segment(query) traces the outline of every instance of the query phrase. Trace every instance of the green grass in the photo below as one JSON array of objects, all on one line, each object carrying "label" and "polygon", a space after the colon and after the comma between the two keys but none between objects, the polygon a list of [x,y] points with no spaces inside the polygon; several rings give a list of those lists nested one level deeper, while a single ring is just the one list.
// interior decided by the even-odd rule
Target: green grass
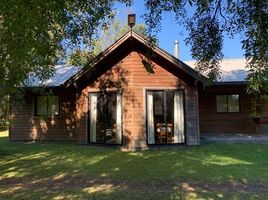
[{"label": "green grass", "polygon": [[[197,147],[189,147],[181,149],[134,152],[122,152],[116,149],[76,145],[68,142],[62,143],[38,143],[8,142],[7,132],[0,132],[0,199],[23,199],[83,199],[87,198],[94,199],[268,199],[267,193],[251,190],[238,192],[238,190],[229,191],[228,187],[231,183],[264,185],[268,183],[268,145],[258,144],[236,144],[230,145],[222,144],[208,144]],[[202,189],[203,184],[213,185],[222,184],[217,190]],[[181,187],[182,183],[187,183],[191,186],[189,190]],[[195,188],[191,184],[201,186]],[[222,186],[226,185],[227,189]]]}]

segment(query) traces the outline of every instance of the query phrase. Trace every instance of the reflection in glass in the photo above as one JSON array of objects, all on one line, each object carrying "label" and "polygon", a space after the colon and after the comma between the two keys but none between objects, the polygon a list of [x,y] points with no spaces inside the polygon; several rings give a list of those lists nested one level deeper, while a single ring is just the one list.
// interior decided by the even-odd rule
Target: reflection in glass
[{"label": "reflection in glass", "polygon": [[239,112],[239,95],[228,95],[228,112]]},{"label": "reflection in glass", "polygon": [[[90,127],[96,127],[96,129],[90,128],[90,142],[102,143],[111,144],[121,144],[121,137],[122,133],[121,128],[121,94],[116,92],[108,92],[106,93],[96,93],[96,101],[91,101],[94,96],[92,92],[89,96],[90,98],[89,102],[93,103],[95,102],[97,110],[93,111],[95,106],[90,105],[90,112],[95,112],[90,114]],[[92,120],[92,119],[96,118],[96,121]]]},{"label": "reflection in glass", "polygon": [[[147,91],[147,126],[148,140],[148,144],[159,144],[180,143],[184,143],[184,110],[183,95],[183,91],[165,90],[161,91]],[[175,131],[174,125],[176,125],[176,136]],[[175,119],[175,113],[176,115],[176,122]],[[176,98],[176,103],[174,102]]]},{"label": "reflection in glass", "polygon": [[228,111],[227,106],[227,99],[226,95],[218,95],[216,96],[217,112],[226,112]]}]

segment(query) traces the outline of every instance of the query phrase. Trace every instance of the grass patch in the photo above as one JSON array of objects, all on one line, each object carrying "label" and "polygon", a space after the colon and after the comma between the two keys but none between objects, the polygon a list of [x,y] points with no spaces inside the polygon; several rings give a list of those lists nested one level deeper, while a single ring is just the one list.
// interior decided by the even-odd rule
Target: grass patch
[{"label": "grass patch", "polygon": [[[0,195],[6,199],[82,199],[90,197],[94,199],[127,199],[131,198],[140,199],[224,199],[240,199],[237,191],[229,191],[230,184],[237,183],[244,185],[250,184],[254,187],[259,184],[268,184],[268,145],[260,144],[211,144],[176,150],[166,150],[134,152],[120,152],[119,150],[76,145],[71,143],[54,143],[50,142],[36,143],[8,142],[7,132],[0,132]],[[239,193],[245,199],[268,199],[264,187],[263,190],[245,190]],[[212,187],[214,183],[223,184],[217,188],[203,188],[202,184],[208,184]],[[190,190],[180,187],[184,183],[190,183]]]}]

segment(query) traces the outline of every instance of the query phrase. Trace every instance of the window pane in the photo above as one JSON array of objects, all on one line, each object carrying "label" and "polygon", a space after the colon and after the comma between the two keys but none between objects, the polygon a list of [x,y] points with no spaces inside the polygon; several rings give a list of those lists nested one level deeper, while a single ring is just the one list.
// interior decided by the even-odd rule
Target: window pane
[{"label": "window pane", "polygon": [[105,133],[105,98],[104,93],[98,93],[97,100],[97,114],[96,131],[96,142],[99,143],[104,143]]},{"label": "window pane", "polygon": [[50,96],[46,97],[48,98],[48,116],[55,115],[59,115],[59,96]]},{"label": "window pane", "polygon": [[47,97],[45,96],[37,96],[36,101],[36,115],[38,116],[42,116],[47,115]]},{"label": "window pane", "polygon": [[217,95],[216,98],[216,106],[217,112],[228,112],[227,105],[227,96],[225,95]]},{"label": "window pane", "polygon": [[166,112],[167,128],[167,142],[170,143],[174,143],[174,111],[174,91],[166,91]]},{"label": "window pane", "polygon": [[[97,96],[97,106],[96,129],[96,139],[94,142],[100,143],[115,144],[120,144],[121,142],[121,138],[119,141],[118,137],[122,138],[120,137],[122,136],[118,136],[117,131],[119,131],[117,127],[117,92],[109,92],[105,93],[98,93]],[[122,134],[121,130],[119,134]]]},{"label": "window pane", "polygon": [[183,91],[167,90],[161,91],[147,91],[147,124],[148,140],[148,144],[161,144],[180,143],[184,143],[184,114]]},{"label": "window pane", "polygon": [[164,92],[162,91],[157,91],[153,92],[153,104],[154,118],[155,136],[155,143],[157,144],[166,143],[166,129],[164,111]]},{"label": "window pane", "polygon": [[239,106],[239,95],[235,94],[237,95],[228,95],[228,112],[238,112],[240,111]]},{"label": "window pane", "polygon": [[117,97],[115,92],[108,92],[110,93],[106,93],[106,99],[105,112],[106,116],[105,125],[105,142],[111,144],[115,144],[117,143],[116,138],[116,130],[117,132],[116,123],[116,113]]}]

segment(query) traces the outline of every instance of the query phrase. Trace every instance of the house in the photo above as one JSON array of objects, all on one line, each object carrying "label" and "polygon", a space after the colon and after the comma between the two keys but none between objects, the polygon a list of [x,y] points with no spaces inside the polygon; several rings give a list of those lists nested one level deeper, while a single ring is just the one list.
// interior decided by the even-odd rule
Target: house
[{"label": "house", "polygon": [[[207,79],[188,65],[158,47],[150,48],[144,38],[134,32],[128,32],[102,53],[87,66],[81,67],[75,67],[67,65],[59,65],[55,67],[57,73],[43,84],[31,74],[26,82],[25,94],[22,101],[12,101],[11,106],[11,117],[12,121],[9,137],[11,141],[22,140],[71,140],[78,144],[98,145],[107,144],[119,145],[123,148],[132,149],[145,148],[156,145],[200,145],[200,134],[207,133],[251,133],[256,132],[256,123],[249,118],[250,110],[250,98],[245,91],[245,80],[232,79],[232,72],[226,72],[225,77],[230,76],[228,80],[220,80],[208,86]],[[268,117],[268,104],[264,102],[258,106],[262,107],[263,116]],[[260,132],[267,132],[268,128],[264,125]],[[154,73],[149,72],[153,69]]]},{"label": "house", "polygon": [[[246,76],[247,78],[246,59],[226,59],[221,62],[221,77],[215,82],[204,90],[199,92],[199,105],[200,127],[200,133],[213,134],[236,133],[249,133],[268,134],[268,102],[264,100],[262,102],[258,102],[258,108],[261,113],[262,118],[261,123],[256,124],[254,120],[249,117],[251,111],[253,96],[249,96],[246,92]],[[185,62],[190,66],[194,67],[194,62],[192,61]]]}]

